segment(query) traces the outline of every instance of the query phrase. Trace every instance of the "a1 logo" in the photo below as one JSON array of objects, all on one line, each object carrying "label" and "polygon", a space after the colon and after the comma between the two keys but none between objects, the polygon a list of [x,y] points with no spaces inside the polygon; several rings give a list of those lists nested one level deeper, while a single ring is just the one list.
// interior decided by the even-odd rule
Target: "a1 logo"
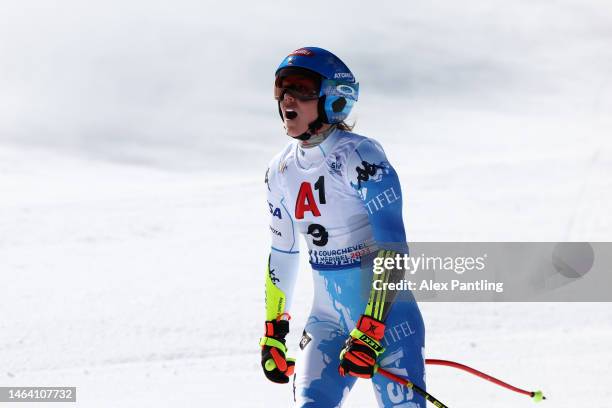
[{"label": "a1 logo", "polygon": [[[313,188],[309,182],[302,182],[297,196],[295,208],[295,219],[304,219],[304,213],[308,211],[312,213],[314,217],[320,217],[321,213],[314,198]],[[320,176],[316,183],[314,185],[314,190],[318,190],[319,200],[319,204],[326,204],[324,180],[324,176]]]}]

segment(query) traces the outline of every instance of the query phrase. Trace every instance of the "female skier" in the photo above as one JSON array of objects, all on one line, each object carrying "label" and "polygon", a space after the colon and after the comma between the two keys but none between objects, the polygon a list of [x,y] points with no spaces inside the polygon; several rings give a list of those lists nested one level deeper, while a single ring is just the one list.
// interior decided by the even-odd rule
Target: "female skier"
[{"label": "female skier", "polygon": [[[378,141],[350,132],[352,128],[344,122],[358,98],[358,84],[349,68],[331,52],[315,47],[305,47],[294,51],[285,58],[276,70],[274,93],[287,135],[293,139],[270,163],[266,177],[272,243],[266,275],[266,312],[265,333],[261,340],[263,372],[268,379],[277,383],[287,383],[293,374],[296,407],[339,408],[358,377],[371,378],[379,407],[425,408],[425,400],[413,391],[374,373],[376,364],[408,379],[425,389],[424,356],[424,325],[417,305],[410,293],[384,290],[382,284],[403,279],[401,271],[390,268],[375,274],[372,269],[373,257],[392,257],[398,253],[408,253],[402,217],[402,195],[398,177]],[[314,302],[299,345],[301,352],[296,361],[287,357],[285,337],[289,331],[289,315],[298,267],[298,232],[306,238],[314,280]]]}]

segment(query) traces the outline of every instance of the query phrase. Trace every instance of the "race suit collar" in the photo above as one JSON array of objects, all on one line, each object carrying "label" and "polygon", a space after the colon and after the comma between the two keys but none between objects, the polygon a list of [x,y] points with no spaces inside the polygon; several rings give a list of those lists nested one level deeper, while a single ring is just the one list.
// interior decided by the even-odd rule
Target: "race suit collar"
[{"label": "race suit collar", "polygon": [[308,141],[301,141],[298,143],[297,152],[299,162],[305,169],[321,163],[325,158],[327,152],[331,151],[331,147],[333,147],[335,137],[333,135],[337,127],[333,126],[324,132],[311,137]]}]

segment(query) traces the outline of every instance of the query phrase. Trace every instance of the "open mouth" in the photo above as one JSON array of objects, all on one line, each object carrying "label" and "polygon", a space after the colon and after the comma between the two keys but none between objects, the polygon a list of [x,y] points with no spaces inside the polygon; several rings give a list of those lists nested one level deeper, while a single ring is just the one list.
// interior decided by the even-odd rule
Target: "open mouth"
[{"label": "open mouth", "polygon": [[285,117],[287,120],[291,120],[295,119],[298,115],[297,112],[294,111],[289,109],[286,109],[285,112]]}]

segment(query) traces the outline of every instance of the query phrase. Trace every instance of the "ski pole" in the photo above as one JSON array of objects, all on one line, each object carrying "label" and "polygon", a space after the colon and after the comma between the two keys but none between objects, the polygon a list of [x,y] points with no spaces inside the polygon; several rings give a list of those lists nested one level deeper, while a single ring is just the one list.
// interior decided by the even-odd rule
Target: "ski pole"
[{"label": "ski pole", "polygon": [[530,396],[534,402],[539,402],[546,399],[541,390],[535,391],[529,391],[513,386],[487,374],[479,371],[473,368],[463,364],[447,360],[431,359],[426,359],[425,362],[430,365],[439,365],[457,368],[482,378],[503,387],[518,393]]},{"label": "ski pole", "polygon": [[376,365],[376,372],[389,379],[405,386],[412,389],[434,405],[439,408],[448,408],[448,407],[426,391],[409,380],[398,376]]}]

